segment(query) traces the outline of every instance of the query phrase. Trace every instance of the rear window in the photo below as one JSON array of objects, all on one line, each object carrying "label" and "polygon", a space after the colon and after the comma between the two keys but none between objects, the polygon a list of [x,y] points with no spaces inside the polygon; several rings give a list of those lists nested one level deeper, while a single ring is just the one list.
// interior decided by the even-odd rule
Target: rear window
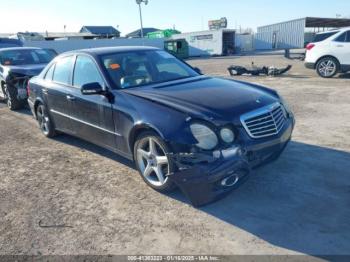
[{"label": "rear window", "polygon": [[47,49],[26,49],[18,48],[20,49],[6,50],[0,51],[0,63],[3,65],[18,65],[39,64],[45,64],[50,62],[56,55],[54,51]]},{"label": "rear window", "polygon": [[315,35],[315,37],[313,41],[313,42],[317,43],[315,42],[320,42],[325,40],[339,32],[340,31],[335,31],[331,32],[325,33]]},{"label": "rear window", "polygon": [[72,70],[74,59],[73,61],[74,57],[72,56],[67,56],[69,57],[64,57],[59,60],[58,61],[55,66],[55,69],[53,75],[53,81],[59,83],[70,85],[70,75]]}]

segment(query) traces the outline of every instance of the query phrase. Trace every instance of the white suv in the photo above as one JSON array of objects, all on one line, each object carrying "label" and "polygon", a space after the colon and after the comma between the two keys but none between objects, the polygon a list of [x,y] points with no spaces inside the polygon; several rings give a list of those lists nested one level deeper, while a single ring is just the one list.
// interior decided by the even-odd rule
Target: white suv
[{"label": "white suv", "polygon": [[307,45],[306,49],[305,66],[311,69],[316,69],[317,73],[322,77],[326,78],[330,78],[334,76],[339,72],[344,72],[350,71],[350,27],[346,27],[348,28],[344,28],[317,34],[315,38],[314,42]]}]

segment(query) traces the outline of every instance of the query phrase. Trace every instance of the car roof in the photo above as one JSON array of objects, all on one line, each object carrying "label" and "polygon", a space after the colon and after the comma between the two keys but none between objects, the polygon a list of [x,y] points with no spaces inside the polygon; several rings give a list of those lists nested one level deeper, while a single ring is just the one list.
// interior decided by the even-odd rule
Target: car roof
[{"label": "car roof", "polygon": [[0,48],[0,51],[10,51],[25,50],[39,50],[42,48],[32,47],[10,47],[6,48]]},{"label": "car roof", "polygon": [[69,54],[84,53],[92,55],[97,55],[97,56],[101,55],[105,55],[113,53],[130,52],[135,51],[139,51],[158,50],[162,50],[160,49],[155,47],[145,46],[120,46],[116,47],[106,47],[94,48],[77,50],[66,52],[62,54]]},{"label": "car roof", "polygon": [[341,32],[345,31],[350,30],[350,27],[345,27],[341,28],[336,28],[331,30],[323,31],[325,32],[320,32],[315,35],[318,35],[325,34],[335,32]]}]

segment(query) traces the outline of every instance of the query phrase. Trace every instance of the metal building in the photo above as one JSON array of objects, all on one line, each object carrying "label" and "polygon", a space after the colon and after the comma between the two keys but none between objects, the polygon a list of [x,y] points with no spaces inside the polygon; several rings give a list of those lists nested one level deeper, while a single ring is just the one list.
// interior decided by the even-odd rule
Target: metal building
[{"label": "metal building", "polygon": [[88,33],[96,35],[100,38],[107,38],[120,37],[120,31],[116,29],[112,26],[83,26],[80,31],[80,33]]},{"label": "metal building", "polygon": [[307,43],[312,41],[315,34],[319,32],[324,31],[335,28],[345,27],[350,26],[350,19],[336,18],[326,18],[307,17],[275,24],[258,27],[257,32],[255,38],[255,49],[259,50],[278,49],[304,48]]},{"label": "metal building", "polygon": [[235,30],[225,29],[219,29],[217,30],[211,30],[194,32],[178,34],[172,35],[171,39],[175,40],[180,39],[184,39],[188,42],[189,46],[189,57],[202,56],[212,56],[216,55],[219,56],[233,54],[235,51]]},{"label": "metal building", "polygon": [[248,34],[250,33],[245,34],[242,34],[236,33],[235,38],[235,49],[237,53],[244,52],[249,52],[254,50],[254,41],[255,39],[253,34]]}]

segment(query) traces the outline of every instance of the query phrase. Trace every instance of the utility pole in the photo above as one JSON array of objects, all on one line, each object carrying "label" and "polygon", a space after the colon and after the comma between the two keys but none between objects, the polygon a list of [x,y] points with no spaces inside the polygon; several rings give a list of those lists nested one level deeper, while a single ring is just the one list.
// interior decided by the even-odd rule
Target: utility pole
[{"label": "utility pole", "polygon": [[148,0],[136,0],[136,2],[139,6],[139,14],[140,18],[141,30],[141,38],[144,38],[143,27],[142,14],[141,5],[143,2],[146,6],[148,4]]}]

